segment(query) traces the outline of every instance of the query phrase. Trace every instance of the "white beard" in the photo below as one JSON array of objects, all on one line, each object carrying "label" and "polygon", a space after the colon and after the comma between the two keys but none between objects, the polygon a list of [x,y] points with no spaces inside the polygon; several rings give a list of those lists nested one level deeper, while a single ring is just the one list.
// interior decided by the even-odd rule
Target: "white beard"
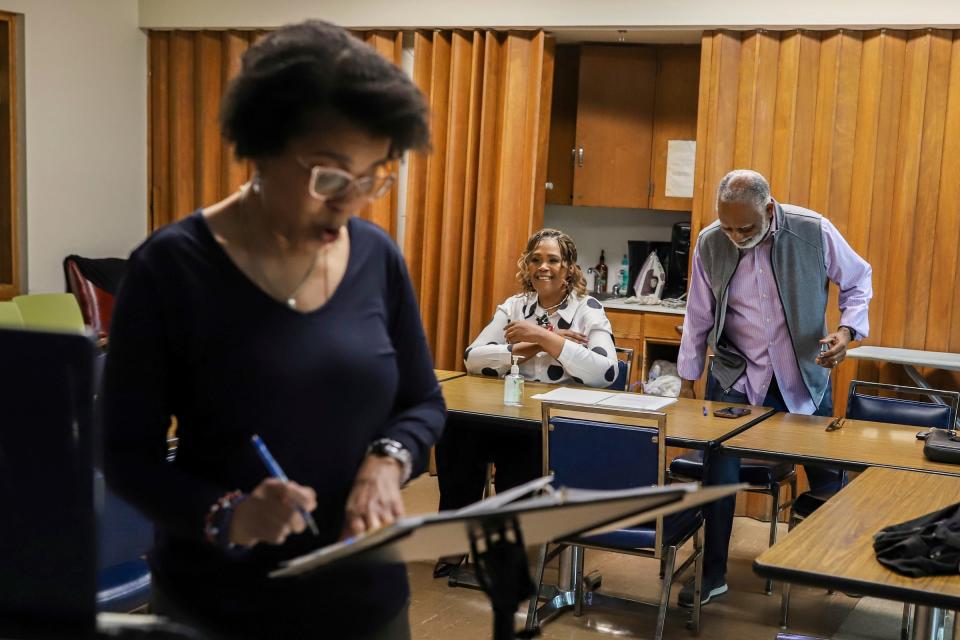
[{"label": "white beard", "polygon": [[762,226],[760,232],[748,239],[739,243],[735,242],[733,243],[740,249],[750,249],[755,247],[763,241],[769,230],[771,225],[769,216],[765,214],[763,218]]}]

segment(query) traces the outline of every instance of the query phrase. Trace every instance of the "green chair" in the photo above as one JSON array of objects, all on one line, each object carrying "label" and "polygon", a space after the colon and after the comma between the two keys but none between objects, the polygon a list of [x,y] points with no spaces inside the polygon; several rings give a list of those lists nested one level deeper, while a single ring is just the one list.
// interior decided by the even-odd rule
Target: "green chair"
[{"label": "green chair", "polygon": [[24,328],[65,333],[85,333],[85,327],[81,311],[75,296],[70,293],[52,293],[50,294],[34,294],[17,296],[12,299],[18,308],[22,319]]},{"label": "green chair", "polygon": [[0,301],[0,328],[23,328],[23,319],[17,305],[11,301]]}]

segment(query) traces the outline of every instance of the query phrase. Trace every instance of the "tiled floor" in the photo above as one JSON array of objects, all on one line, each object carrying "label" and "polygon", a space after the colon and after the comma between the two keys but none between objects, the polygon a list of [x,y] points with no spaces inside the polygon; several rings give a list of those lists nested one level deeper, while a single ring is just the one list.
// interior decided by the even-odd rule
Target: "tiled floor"
[{"label": "tiled floor", "polygon": [[[754,557],[766,547],[768,525],[745,518],[736,518],[728,579],[730,592],[703,608],[701,637],[705,640],[735,638],[773,640],[779,630],[779,590],[769,597],[762,593],[763,581],[752,573],[751,564]],[[491,611],[484,593],[461,588],[448,588],[446,581],[432,579],[432,563],[414,563],[408,566],[412,590],[411,623],[414,640],[485,640],[491,637]],[[545,626],[542,637],[548,640],[572,640],[609,637],[652,638],[656,611],[652,606],[626,612],[606,611],[589,613],[579,618],[567,613]],[[634,599],[653,602],[659,595],[658,566],[654,560],[588,550],[586,558],[586,572],[599,568],[603,575],[603,592],[622,594]],[[791,613],[792,631],[827,638],[835,634],[859,601],[841,594],[829,595],[823,590],[798,587],[793,590]],[[435,512],[438,498],[436,478],[424,476],[411,483],[404,493],[408,513]],[[675,607],[679,587],[674,587],[666,622],[665,638],[691,638],[685,626],[688,611]],[[517,626],[522,625],[522,617],[517,615]],[[862,637],[871,637],[869,628]]]}]

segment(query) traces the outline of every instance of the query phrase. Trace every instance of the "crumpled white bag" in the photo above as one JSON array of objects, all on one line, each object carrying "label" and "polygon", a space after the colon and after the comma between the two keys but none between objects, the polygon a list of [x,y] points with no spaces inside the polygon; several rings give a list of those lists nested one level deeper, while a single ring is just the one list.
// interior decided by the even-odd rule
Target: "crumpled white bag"
[{"label": "crumpled white bag", "polygon": [[648,381],[643,383],[643,387],[644,393],[665,397],[678,397],[681,385],[681,380],[678,374],[677,367],[675,363],[665,360],[655,360],[648,371]]}]

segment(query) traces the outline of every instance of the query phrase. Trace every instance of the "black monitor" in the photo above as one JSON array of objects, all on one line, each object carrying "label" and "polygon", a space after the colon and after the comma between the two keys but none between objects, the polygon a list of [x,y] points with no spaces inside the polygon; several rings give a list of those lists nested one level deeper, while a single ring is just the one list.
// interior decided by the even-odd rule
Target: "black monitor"
[{"label": "black monitor", "polygon": [[0,368],[0,638],[81,634],[96,629],[96,593],[95,518],[93,484],[93,374],[95,347],[86,336],[0,329],[0,353],[4,362]]}]

